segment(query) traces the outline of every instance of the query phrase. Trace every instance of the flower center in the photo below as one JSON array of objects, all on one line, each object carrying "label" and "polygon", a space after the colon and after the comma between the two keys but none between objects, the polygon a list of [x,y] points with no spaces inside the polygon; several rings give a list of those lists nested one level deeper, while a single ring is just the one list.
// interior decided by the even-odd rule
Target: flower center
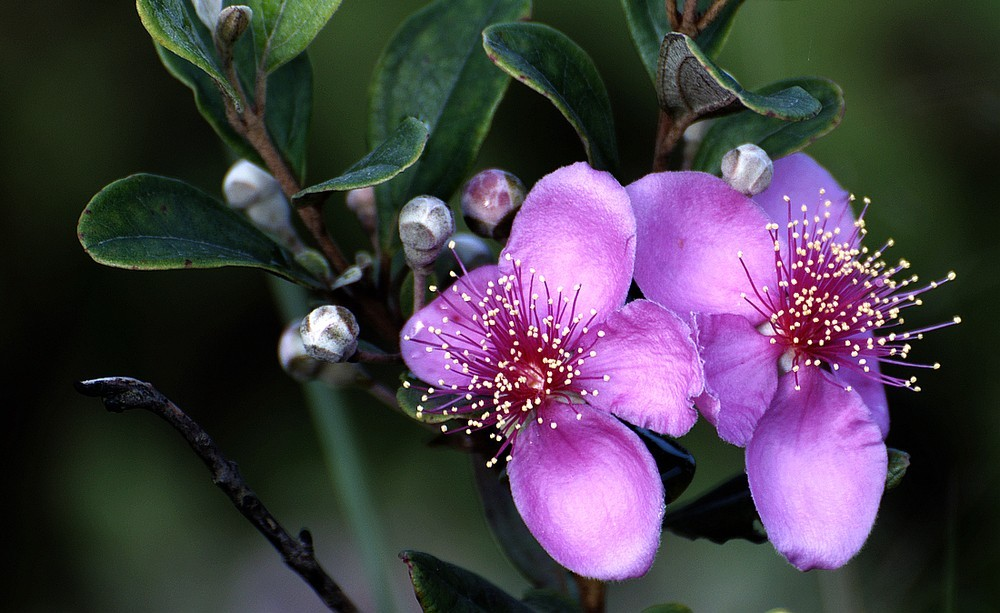
[{"label": "flower center", "polygon": [[778,364],[782,371],[797,373],[802,366],[822,367],[835,371],[846,367],[887,384],[917,390],[915,377],[901,378],[884,375],[874,366],[876,362],[902,364],[924,368],[939,368],[938,364],[916,364],[904,362],[911,348],[910,341],[921,337],[926,332],[959,322],[957,317],[953,321],[915,330],[897,331],[904,323],[903,310],[923,303],[918,296],[956,277],[952,271],[944,278],[914,289],[918,276],[896,277],[910,266],[905,259],[890,267],[881,257],[894,241],[873,252],[861,244],[866,233],[863,217],[869,203],[865,198],[865,206],[849,237],[841,237],[839,228],[828,230],[831,202],[825,200],[822,215],[808,216],[808,207],[803,206],[801,216],[793,220],[791,201],[786,197],[789,219],[782,236],[780,224],[772,223],[765,226],[774,243],[775,285],[757,286],[744,263],[744,268],[756,299],[743,296],[765,319],[758,330],[786,348]]},{"label": "flower center", "polygon": [[[588,395],[597,395],[592,383],[605,378],[582,373],[581,368],[589,358],[597,356],[591,345],[605,333],[591,328],[598,314],[593,308],[586,313],[578,312],[579,284],[568,291],[561,287],[551,288],[544,277],[532,269],[523,272],[520,261],[506,255],[514,270],[478,288],[459,281],[438,296],[454,314],[427,328],[435,340],[408,339],[425,344],[427,352],[439,354],[448,376],[426,391],[418,408],[418,418],[423,412],[466,417],[465,433],[489,427],[497,429],[490,437],[503,444],[491,463],[512,443],[518,431],[531,419],[545,424],[544,403],[551,401],[578,404]],[[549,419],[549,427],[556,428],[557,424]]]}]

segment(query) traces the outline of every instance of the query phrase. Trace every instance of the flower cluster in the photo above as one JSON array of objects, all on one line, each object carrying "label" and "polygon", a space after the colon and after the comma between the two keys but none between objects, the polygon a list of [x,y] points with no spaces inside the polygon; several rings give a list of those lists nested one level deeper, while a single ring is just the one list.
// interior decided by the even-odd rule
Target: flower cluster
[{"label": "flower cluster", "polygon": [[[455,417],[467,433],[486,429],[501,449],[489,463],[506,460],[514,502],[532,533],[553,558],[578,574],[603,579],[623,579],[644,574],[655,556],[664,511],[663,488],[652,458],[640,440],[620,419],[675,437],[688,431],[700,410],[726,442],[745,447],[749,483],[760,517],[774,546],[798,569],[839,567],[860,550],[873,524],[886,478],[888,417],[884,384],[915,388],[914,381],[881,374],[880,364],[899,364],[909,353],[911,341],[930,329],[901,331],[904,310],[920,303],[919,295],[951,277],[916,288],[916,277],[897,278],[909,264],[888,265],[881,261],[885,247],[870,253],[864,245],[863,214],[855,221],[849,196],[810,158],[799,154],[774,162],[772,186],[751,199],[715,176],[687,171],[651,174],[624,189],[612,176],[581,163],[558,170],[535,184],[518,213],[499,263],[469,271],[411,318],[402,332],[402,355],[412,372],[427,384],[421,409]],[[625,301],[633,276],[648,300]]]}]

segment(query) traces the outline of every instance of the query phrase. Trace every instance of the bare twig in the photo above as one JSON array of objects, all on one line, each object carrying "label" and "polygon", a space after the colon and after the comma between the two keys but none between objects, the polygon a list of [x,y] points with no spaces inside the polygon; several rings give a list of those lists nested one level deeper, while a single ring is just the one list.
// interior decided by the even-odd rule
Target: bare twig
[{"label": "bare twig", "polygon": [[696,26],[696,30],[699,34],[706,29],[709,25],[715,21],[729,2],[729,0],[715,0],[712,4],[698,20]]},{"label": "bare twig", "polygon": [[213,482],[226,494],[237,509],[278,551],[286,564],[308,584],[332,611],[357,612],[355,606],[315,559],[311,534],[306,530],[301,531],[298,538],[293,538],[278,522],[252,490],[247,486],[235,463],[227,458],[204,429],[149,383],[126,377],[109,377],[78,382],[75,386],[80,393],[102,399],[107,410],[118,413],[133,409],[147,410],[168,422],[185,440],[211,472]]},{"label": "bare twig", "polygon": [[670,25],[672,31],[678,31],[679,27],[677,7],[676,0],[665,0],[665,8]]},{"label": "bare twig", "polygon": [[697,0],[685,0],[683,14],[680,26],[678,31],[687,35],[693,38],[698,33],[695,30],[696,26],[697,4],[698,4]]},{"label": "bare twig", "polygon": [[659,115],[652,168],[653,172],[667,171],[671,168],[673,160],[677,159],[674,153],[678,146],[683,144],[683,137],[686,130],[697,116],[690,115],[679,118],[675,118],[662,109]]}]

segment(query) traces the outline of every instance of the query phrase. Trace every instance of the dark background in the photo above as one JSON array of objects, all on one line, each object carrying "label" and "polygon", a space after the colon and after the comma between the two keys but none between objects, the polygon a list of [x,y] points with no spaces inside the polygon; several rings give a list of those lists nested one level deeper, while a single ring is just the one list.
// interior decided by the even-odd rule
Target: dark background
[{"label": "dark background", "polygon": [[[123,373],[152,381],[197,418],[240,465],[251,484],[288,528],[311,527],[322,562],[366,610],[373,608],[375,590],[389,591],[400,609],[416,609],[398,550],[420,549],[478,571],[517,594],[527,587],[495,550],[476,505],[467,460],[454,452],[427,448],[428,433],[380,406],[349,394],[340,409],[356,431],[378,505],[373,516],[391,585],[370,586],[358,562],[359,543],[345,527],[345,505],[334,495],[300,389],[281,372],[274,356],[280,322],[261,273],[237,270],[132,273],[98,266],[85,255],[74,237],[77,217],[91,196],[114,179],[142,170],[180,178],[216,194],[230,159],[193,106],[189,91],[163,71],[132,4],[55,1],[6,10],[0,46],[0,219],[5,263],[0,268],[0,433],[3,545],[0,549],[0,608],[16,611],[115,611],[320,610],[319,603],[211,484],[202,466],[172,431],[147,414],[113,415],[72,391],[72,380]],[[962,316],[963,325],[931,334],[914,349],[913,360],[943,364],[922,377],[923,393],[890,390],[893,421],[888,443],[913,454],[913,466],[899,488],[887,494],[874,533],[859,558],[838,572],[797,573],[767,545],[694,543],[666,534],[656,565],[645,579],[610,588],[610,609],[629,611],[660,602],[682,601],[701,611],[761,611],[780,606],[796,611],[989,611],[998,609],[1000,433],[997,280],[1000,143],[1000,10],[992,0],[881,2],[846,11],[836,2],[748,0],[721,63],[750,88],[790,76],[817,74],[841,83],[849,105],[843,125],[809,150],[848,188],[875,201],[867,217],[872,240],[896,238],[891,258],[905,257],[924,280],[958,271],[958,281],[928,295],[909,320],[919,326]],[[366,85],[379,52],[403,17],[423,4],[415,0],[347,0],[311,49],[316,83],[309,178],[313,183],[335,175],[365,153]],[[624,184],[642,175],[649,164],[656,113],[654,94],[627,34],[620,5],[612,0],[536,0],[535,18],[566,31],[592,55],[610,91],[625,165]],[[500,164],[530,184],[546,172],[584,156],[565,120],[539,96],[513,83],[476,167]],[[685,440],[701,462],[691,493],[702,491],[743,466],[741,451],[721,444],[703,422]],[[345,210],[331,201],[331,219]]]}]

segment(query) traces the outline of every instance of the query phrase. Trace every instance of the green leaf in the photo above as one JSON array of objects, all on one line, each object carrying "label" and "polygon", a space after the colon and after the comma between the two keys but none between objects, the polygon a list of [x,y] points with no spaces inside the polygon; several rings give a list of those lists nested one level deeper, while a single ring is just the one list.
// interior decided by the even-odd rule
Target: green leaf
[{"label": "green leaf", "polygon": [[501,69],[549,99],[574,127],[583,142],[589,161],[594,168],[617,171],[618,155],[611,107],[608,94],[593,62],[583,49],[561,32],[543,24],[533,23],[505,23],[488,27],[483,33],[483,45],[490,59]]},{"label": "green leaf", "polygon": [[733,539],[743,539],[756,543],[766,542],[767,538],[762,526],[751,496],[746,474],[739,474],[680,509],[668,512],[664,519],[664,528],[686,538],[693,539],[704,538],[720,544]]},{"label": "green leaf", "polygon": [[252,9],[253,15],[251,22],[258,61],[266,73],[271,73],[306,50],[309,45],[322,29],[341,4],[341,0],[246,0],[246,5]]},{"label": "green leaf", "polygon": [[[312,103],[312,71],[308,56],[304,53],[268,76],[266,116],[265,121],[273,141],[292,168],[299,180],[304,177],[308,134]],[[261,166],[265,165],[254,149],[232,129],[226,117],[225,105],[221,94],[214,81],[198,68],[158,44],[157,52],[162,62],[169,72],[193,91],[198,110],[221,139],[237,156],[251,160]],[[256,70],[251,54],[237,54],[237,68],[240,74],[254,75]]]},{"label": "green leaf", "polygon": [[[654,84],[656,83],[657,67],[660,46],[665,35],[671,31],[663,0],[621,0],[622,5],[631,36],[645,68]],[[718,56],[732,26],[736,12],[745,0],[731,0],[718,17],[705,30],[695,37],[695,42],[710,57],[714,58]],[[704,12],[711,3],[711,0],[699,0],[699,12]],[[682,10],[684,2],[680,0],[677,9]]]},{"label": "green leaf", "polygon": [[337,177],[305,189],[294,196],[293,200],[309,194],[336,191],[345,191],[380,184],[394,177],[417,161],[425,147],[429,134],[426,123],[408,116],[388,138],[363,158]]},{"label": "green leaf", "polygon": [[447,201],[469,172],[509,81],[506,75],[496,70],[481,49],[481,31],[490,24],[527,18],[530,13],[530,0],[436,0],[407,19],[395,34],[378,62],[373,83],[369,128],[369,142],[384,142],[405,117],[416,117],[428,125],[431,134],[422,157],[410,169],[378,189],[379,226],[383,245],[388,248],[396,231],[394,219],[397,212],[410,198],[425,193]]},{"label": "green leaf", "polygon": [[397,390],[396,397],[401,409],[410,417],[423,423],[438,424],[454,420],[457,416],[445,414],[440,411],[442,405],[447,404],[450,399],[446,397],[442,398],[427,398],[427,387],[413,376],[402,376],[403,385]]},{"label": "green leaf", "polygon": [[86,251],[96,262],[110,266],[135,270],[155,270],[235,266],[259,268],[308,287],[319,287],[319,283],[295,261],[292,255],[240,215],[207,194],[181,181],[147,174],[137,174],[114,182],[96,194],[82,213],[78,226],[78,238]]},{"label": "green leaf", "polygon": [[808,77],[781,81],[761,88],[760,93],[765,94],[786,89],[793,86],[801,87],[820,102],[822,110],[812,118],[796,122],[787,122],[745,111],[716,120],[706,134],[693,161],[693,168],[718,175],[721,171],[721,158],[730,150],[744,143],[756,144],[765,150],[772,159],[777,159],[800,150],[831,131],[839,124],[843,116],[845,105],[842,91],[838,85],[826,79],[814,77]]},{"label": "green leaf", "polygon": [[531,613],[532,609],[478,575],[455,565],[440,560],[428,554],[415,551],[404,551],[399,555],[407,565],[416,596],[424,613]]},{"label": "green leaf", "polygon": [[899,485],[902,479],[905,475],[910,464],[910,455],[906,452],[892,448],[888,448],[888,468],[885,489],[887,490],[892,489]]},{"label": "green leaf", "polygon": [[747,91],[732,77],[718,66],[687,36],[675,32],[666,35],[660,48],[656,85],[659,103],[662,109],[675,118],[701,117],[736,112],[746,107],[759,114],[791,121],[807,119],[818,114],[822,108],[820,102],[799,86],[793,86],[766,94]]},{"label": "green leaf", "polygon": [[196,66],[215,81],[239,108],[240,105],[236,91],[223,73],[216,58],[216,53],[211,35],[196,15],[192,3],[188,0],[137,0],[137,9],[144,26],[155,41],[172,52]]}]

